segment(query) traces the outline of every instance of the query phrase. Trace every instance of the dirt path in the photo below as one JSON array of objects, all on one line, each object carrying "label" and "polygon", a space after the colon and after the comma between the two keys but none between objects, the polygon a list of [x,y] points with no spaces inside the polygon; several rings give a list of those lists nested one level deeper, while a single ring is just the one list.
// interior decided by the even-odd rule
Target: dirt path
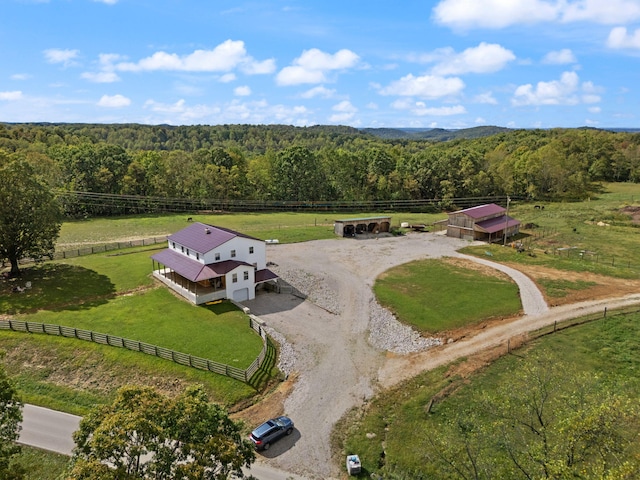
[{"label": "dirt path", "polygon": [[[273,446],[259,458],[260,462],[312,479],[340,478],[343,473],[331,457],[330,434],[335,423],[351,408],[358,405],[381,389],[392,386],[421,372],[466,356],[506,343],[507,339],[555,321],[588,313],[594,309],[613,308],[619,303],[640,303],[640,294],[630,295],[622,301],[595,301],[549,309],[542,295],[529,277],[512,268],[457,254],[456,250],[470,243],[431,233],[365,240],[325,240],[268,247],[267,258],[283,269],[298,269],[322,279],[326,294],[335,296],[339,314],[333,314],[309,301],[303,301],[291,295],[264,294],[245,304],[269,326],[280,332],[295,349],[295,381],[284,382],[280,391],[254,409],[256,417],[247,419],[250,423],[273,414],[286,413],[296,421],[296,433]],[[367,340],[371,307],[374,298],[371,288],[377,276],[393,266],[419,259],[439,258],[444,256],[471,259],[501,270],[511,276],[519,286],[525,315],[512,321],[496,323],[474,335],[467,335],[455,342],[409,355],[393,355],[373,348]]]}]

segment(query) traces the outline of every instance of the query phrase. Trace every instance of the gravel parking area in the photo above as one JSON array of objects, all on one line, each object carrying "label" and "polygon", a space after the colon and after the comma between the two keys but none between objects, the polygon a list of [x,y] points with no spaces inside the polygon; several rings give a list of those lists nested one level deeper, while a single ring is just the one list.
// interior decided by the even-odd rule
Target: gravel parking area
[{"label": "gravel parking area", "polygon": [[[593,302],[549,310],[535,283],[518,271],[483,260],[481,262],[510,275],[519,286],[525,315],[516,321],[498,325],[462,341],[441,345],[442,338],[424,338],[399,322],[375,301],[371,288],[377,276],[393,266],[420,259],[450,256],[477,260],[456,253],[457,249],[470,244],[466,241],[450,238],[438,233],[413,233],[402,237],[379,237],[375,239],[334,239],[267,247],[267,259],[274,264],[270,269],[307,296],[307,300],[288,294],[263,293],[244,305],[265,322],[273,338],[281,344],[280,369],[296,378],[293,389],[284,401],[283,412],[294,419],[297,432],[274,445],[259,457],[259,462],[310,479],[342,478],[344,471],[331,458],[330,437],[333,426],[349,409],[364,402],[381,389],[389,387],[422,371],[486,349],[513,336],[562,318],[585,314],[591,308],[602,308],[613,303]],[[630,295],[624,302],[640,302],[640,295]]]}]

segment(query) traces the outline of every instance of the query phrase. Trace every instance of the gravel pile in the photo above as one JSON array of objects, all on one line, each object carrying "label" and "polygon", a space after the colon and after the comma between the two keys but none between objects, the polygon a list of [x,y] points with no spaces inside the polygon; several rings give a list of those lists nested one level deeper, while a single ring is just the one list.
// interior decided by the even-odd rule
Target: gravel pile
[{"label": "gravel pile", "polygon": [[[400,323],[391,312],[379,305],[376,301],[372,300],[370,304],[369,335],[369,341],[374,348],[399,354],[406,354],[421,351],[441,344],[441,340],[437,338],[425,338],[411,328]],[[331,313],[338,314],[340,307],[338,294],[328,286],[324,278],[299,269],[285,269],[279,266],[271,266],[272,270],[288,283],[306,296],[308,300]],[[268,329],[268,333],[279,343],[281,347],[278,368],[288,376],[295,368],[296,359],[295,350],[282,335],[272,329]]]}]

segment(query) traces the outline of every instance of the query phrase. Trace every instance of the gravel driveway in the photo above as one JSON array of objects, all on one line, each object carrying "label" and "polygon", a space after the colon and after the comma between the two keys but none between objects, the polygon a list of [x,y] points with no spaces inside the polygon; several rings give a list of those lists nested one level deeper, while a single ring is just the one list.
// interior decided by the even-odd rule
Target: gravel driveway
[{"label": "gravel driveway", "polygon": [[[297,432],[272,446],[259,460],[269,465],[311,479],[339,478],[345,473],[331,461],[330,436],[333,426],[348,410],[376,394],[380,389],[391,386],[420,372],[504,342],[510,337],[562,319],[580,315],[607,305],[613,307],[613,302],[590,302],[583,305],[549,308],[534,283],[519,271],[484,260],[458,254],[456,250],[469,245],[468,241],[450,238],[438,233],[414,233],[401,237],[381,237],[374,239],[332,239],[267,247],[267,260],[276,264],[271,268],[289,283],[308,295],[306,302],[290,294],[262,294],[244,304],[264,321],[272,334],[282,345],[280,368],[287,373],[297,373],[295,387],[284,403],[284,412],[295,420]],[[516,321],[501,325],[462,341],[440,346],[440,339],[426,339],[396,321],[391,314],[376,303],[371,288],[377,276],[391,267],[415,260],[442,256],[460,257],[487,264],[510,275],[519,286],[525,315]],[[640,303],[640,294],[624,299],[628,303]]]}]

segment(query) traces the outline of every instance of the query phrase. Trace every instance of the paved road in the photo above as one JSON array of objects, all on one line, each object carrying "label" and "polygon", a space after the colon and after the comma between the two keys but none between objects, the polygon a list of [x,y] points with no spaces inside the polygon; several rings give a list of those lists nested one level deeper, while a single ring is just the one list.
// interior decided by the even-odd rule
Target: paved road
[{"label": "paved road", "polygon": [[[41,407],[25,404],[23,411],[23,421],[21,425],[22,429],[19,438],[19,443],[70,456],[75,445],[71,435],[78,429],[81,417]],[[245,469],[245,474],[250,474],[260,480],[305,480],[305,478],[273,468],[267,465],[255,463],[250,469]]]}]

